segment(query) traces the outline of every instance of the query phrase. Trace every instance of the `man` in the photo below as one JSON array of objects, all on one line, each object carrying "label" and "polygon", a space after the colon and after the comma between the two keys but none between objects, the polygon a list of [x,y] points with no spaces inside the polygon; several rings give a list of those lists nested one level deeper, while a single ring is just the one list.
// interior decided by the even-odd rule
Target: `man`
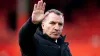
[{"label": "man", "polygon": [[32,13],[32,17],[29,19],[27,21],[22,27],[20,30],[19,35],[19,44],[21,49],[22,55],[23,56],[72,56],[69,49],[68,44],[67,42],[64,42],[65,37],[61,35],[64,24],[64,19],[63,15],[60,11],[53,9],[52,9],[48,11],[44,14],[45,6],[46,5],[42,0],[38,2],[39,3],[34,5],[34,9]]}]

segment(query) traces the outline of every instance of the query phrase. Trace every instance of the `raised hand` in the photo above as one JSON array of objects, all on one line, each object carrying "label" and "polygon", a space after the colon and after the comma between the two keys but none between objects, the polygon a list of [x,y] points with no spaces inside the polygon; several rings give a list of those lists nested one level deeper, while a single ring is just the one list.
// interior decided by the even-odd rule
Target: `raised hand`
[{"label": "raised hand", "polygon": [[43,20],[44,14],[46,3],[41,0],[40,2],[39,0],[37,4],[34,4],[34,8],[32,14],[32,22],[35,24],[37,24]]}]

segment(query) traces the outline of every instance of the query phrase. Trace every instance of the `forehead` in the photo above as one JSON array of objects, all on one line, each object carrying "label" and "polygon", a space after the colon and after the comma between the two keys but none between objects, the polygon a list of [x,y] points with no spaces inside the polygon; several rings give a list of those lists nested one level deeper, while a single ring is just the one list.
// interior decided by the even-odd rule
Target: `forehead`
[{"label": "forehead", "polygon": [[62,15],[58,15],[52,12],[53,13],[51,13],[45,18],[47,22],[51,21],[64,23],[64,17]]}]

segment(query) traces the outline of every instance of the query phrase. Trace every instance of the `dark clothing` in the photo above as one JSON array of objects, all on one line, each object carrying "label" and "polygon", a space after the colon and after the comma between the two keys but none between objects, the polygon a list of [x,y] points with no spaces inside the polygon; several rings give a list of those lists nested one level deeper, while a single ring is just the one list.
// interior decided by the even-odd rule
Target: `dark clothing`
[{"label": "dark clothing", "polygon": [[57,43],[56,44],[55,40],[51,39],[48,35],[44,34],[43,33],[41,29],[41,27],[39,27],[40,25],[33,24],[31,20],[31,18],[27,20],[27,21],[22,27],[19,32],[19,44],[21,49],[22,55],[23,56],[72,56],[69,49],[68,44],[68,42],[64,42],[64,38],[65,37],[61,36],[57,39]]}]

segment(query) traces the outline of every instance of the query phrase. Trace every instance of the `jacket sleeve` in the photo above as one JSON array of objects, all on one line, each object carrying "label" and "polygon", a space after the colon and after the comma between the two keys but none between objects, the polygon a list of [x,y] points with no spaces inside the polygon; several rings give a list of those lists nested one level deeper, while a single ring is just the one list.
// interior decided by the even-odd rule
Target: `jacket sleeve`
[{"label": "jacket sleeve", "polygon": [[31,18],[29,18],[24,24],[21,28],[19,32],[19,44],[22,54],[22,56],[25,55],[27,56],[33,54],[33,52],[34,52],[36,48],[35,43],[35,38],[33,37],[35,33],[38,26],[38,25],[32,23]]}]

